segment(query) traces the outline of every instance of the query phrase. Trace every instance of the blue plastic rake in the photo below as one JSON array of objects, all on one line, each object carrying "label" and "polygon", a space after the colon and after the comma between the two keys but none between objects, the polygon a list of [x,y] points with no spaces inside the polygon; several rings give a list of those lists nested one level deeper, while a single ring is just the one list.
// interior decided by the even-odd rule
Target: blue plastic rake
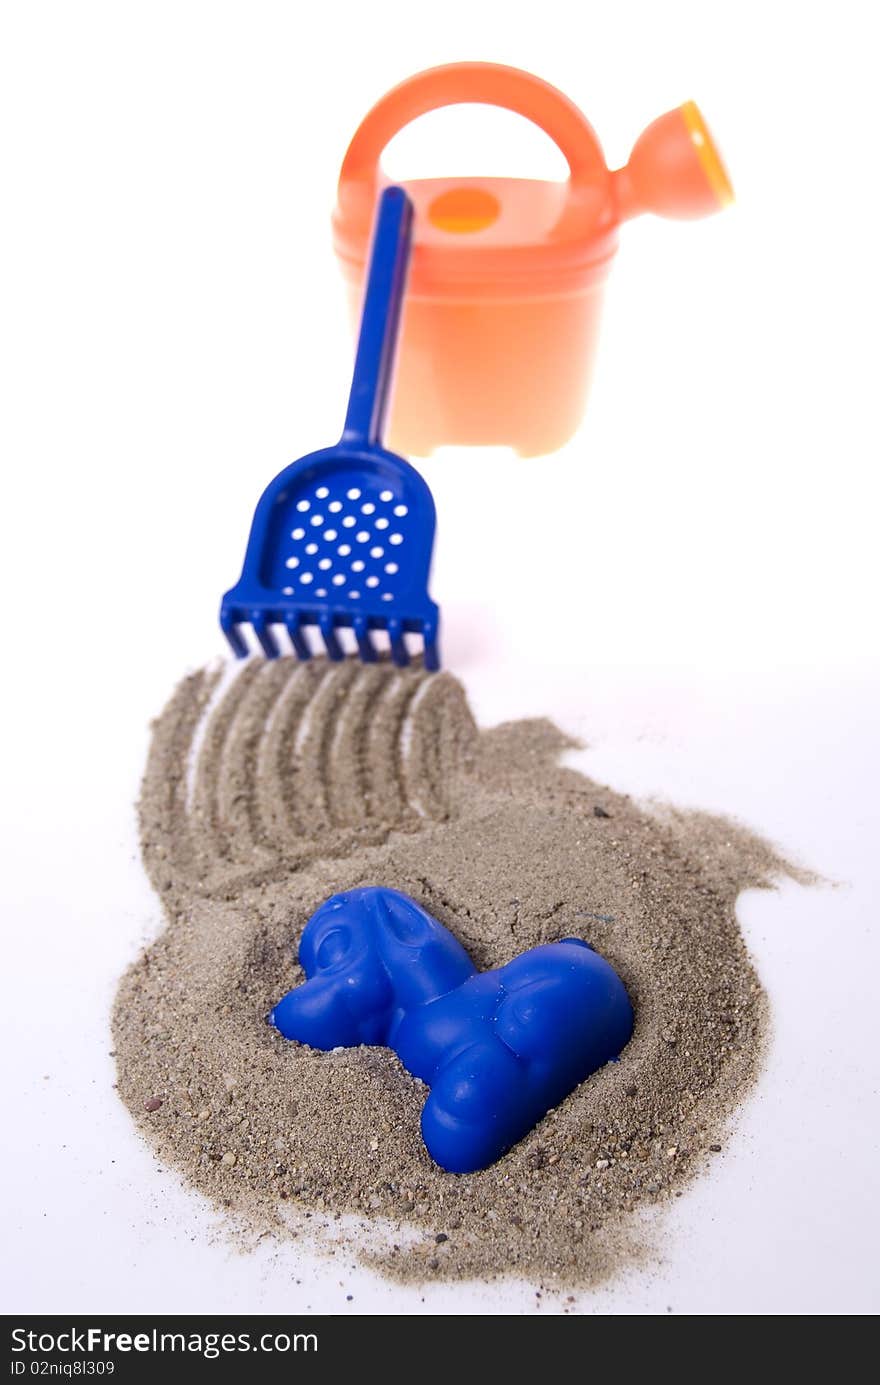
[{"label": "blue plastic rake", "polygon": [[307,455],[283,470],[264,491],[253,518],[241,579],[221,600],[220,624],[236,656],[247,657],[249,650],[239,627],[250,623],[267,658],[280,656],[277,627],[286,628],[296,654],[303,660],[313,655],[305,627],[318,626],[330,660],[344,659],[339,628],[353,629],[360,659],[373,663],[379,656],[370,632],[387,629],[393,662],[404,667],[409,661],[405,633],[422,634],[424,667],[437,670],[439,610],[427,591],[435,528],[435,508],[429,487],[412,465],[380,444],[388,401],[411,242],[412,206],[402,188],[388,187],[381,196],[374,235],[358,346],[344,431],[338,445]]}]

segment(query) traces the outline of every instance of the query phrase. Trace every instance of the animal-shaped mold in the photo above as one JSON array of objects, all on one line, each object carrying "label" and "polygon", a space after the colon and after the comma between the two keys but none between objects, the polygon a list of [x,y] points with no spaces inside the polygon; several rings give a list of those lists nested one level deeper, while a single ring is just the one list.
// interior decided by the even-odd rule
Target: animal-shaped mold
[{"label": "animal-shaped mold", "polygon": [[332,896],[311,917],[302,936],[298,956],[308,979],[279,1000],[268,1018],[283,1036],[321,1050],[362,1045],[384,1045],[394,1050],[407,1070],[432,1088],[422,1111],[421,1132],[431,1157],[446,1171],[464,1173],[487,1167],[527,1133],[541,1117],[598,1068],[618,1056],[632,1034],[633,1012],[625,987],[613,968],[584,941],[572,938],[530,949],[500,968],[480,973],[454,936],[407,895],[385,888],[361,888]]}]

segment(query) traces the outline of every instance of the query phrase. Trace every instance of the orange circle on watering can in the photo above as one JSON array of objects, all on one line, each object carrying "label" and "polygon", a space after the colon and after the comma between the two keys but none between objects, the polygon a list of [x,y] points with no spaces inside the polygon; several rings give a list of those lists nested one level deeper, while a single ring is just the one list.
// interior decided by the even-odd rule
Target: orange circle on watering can
[{"label": "orange circle on watering can", "polygon": [[486,190],[480,188],[463,186],[450,189],[436,197],[428,206],[428,219],[437,229],[452,233],[471,233],[485,229],[496,221],[500,213],[499,199]]}]

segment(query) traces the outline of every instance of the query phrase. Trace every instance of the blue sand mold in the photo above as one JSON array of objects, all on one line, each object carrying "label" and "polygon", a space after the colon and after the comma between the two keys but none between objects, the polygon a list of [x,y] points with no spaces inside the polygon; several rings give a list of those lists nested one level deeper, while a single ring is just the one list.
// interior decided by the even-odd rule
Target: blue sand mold
[{"label": "blue sand mold", "polygon": [[633,1032],[633,1012],[625,987],[612,966],[576,937],[530,949],[500,968],[480,973],[452,934],[408,896],[389,888],[362,888],[331,896],[311,917],[300,940],[299,959],[308,979],[280,999],[268,1018],[284,1037],[324,1050],[363,1044],[392,1047],[408,1071],[431,1087],[420,1121],[424,1141],[434,1161],[449,1172],[466,1173],[490,1166],[592,1072],[618,1056]]}]

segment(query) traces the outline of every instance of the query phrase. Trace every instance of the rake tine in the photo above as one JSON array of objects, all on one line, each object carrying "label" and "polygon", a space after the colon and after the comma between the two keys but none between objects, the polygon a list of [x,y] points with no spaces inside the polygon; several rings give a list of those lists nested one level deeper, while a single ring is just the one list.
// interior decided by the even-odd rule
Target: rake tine
[{"label": "rake tine", "polygon": [[342,661],[344,657],[344,651],[337,636],[334,624],[334,618],[332,612],[324,612],[319,615],[318,624],[323,637],[329,659],[333,661]]},{"label": "rake tine", "polygon": [[269,627],[266,613],[261,611],[252,611],[251,616],[251,621],[257,638],[267,658],[272,659],[278,658],[281,652],[273,633]]},{"label": "rake tine", "polygon": [[236,657],[242,659],[248,657],[248,647],[239,629],[239,622],[233,612],[221,607],[220,622],[221,628],[229,643]]},{"label": "rake tine", "polygon": [[378,654],[370,636],[367,618],[362,615],[355,615],[353,619],[353,629],[357,642],[359,654],[362,661],[368,663],[377,662]]},{"label": "rake tine", "polygon": [[387,627],[390,639],[392,659],[395,665],[399,667],[407,667],[410,661],[408,651],[404,642],[402,621],[398,618],[393,617],[388,620]]},{"label": "rake tine", "polygon": [[424,667],[427,671],[434,672],[440,668],[440,661],[438,643],[438,622],[433,620],[425,620],[423,624],[423,639],[424,643],[423,656]]},{"label": "rake tine", "polygon": [[309,643],[302,629],[302,618],[297,612],[287,612],[284,616],[284,623],[298,658],[304,661],[310,660],[312,656],[312,651]]}]

